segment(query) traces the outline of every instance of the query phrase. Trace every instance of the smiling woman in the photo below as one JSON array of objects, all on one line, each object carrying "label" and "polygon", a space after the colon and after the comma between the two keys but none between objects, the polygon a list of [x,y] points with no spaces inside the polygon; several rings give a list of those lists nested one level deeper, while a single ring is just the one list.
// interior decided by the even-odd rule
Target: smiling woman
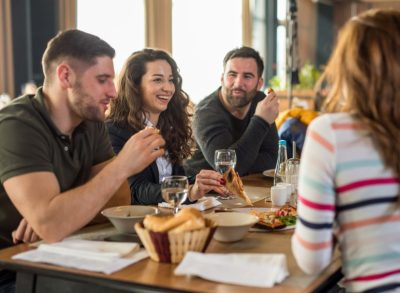
[{"label": "smiling woman", "polygon": [[157,125],[159,119],[159,115],[164,111],[167,110],[167,106],[175,92],[174,78],[172,72],[171,67],[167,61],[163,60],[155,60],[157,61],[146,63],[146,74],[143,75],[141,88],[143,93],[143,108],[148,115],[148,119],[153,126]]},{"label": "smiling woman", "polygon": [[[110,114],[107,126],[113,147],[116,154],[120,151],[127,140],[135,133],[149,126],[158,128],[166,142],[164,156],[159,158],[142,172],[128,179],[132,196],[132,204],[154,204],[162,202],[161,189],[160,183],[165,176],[178,175],[185,175],[181,162],[190,155],[190,148],[192,141],[188,108],[190,103],[188,95],[182,89],[182,79],[179,73],[177,65],[170,55],[164,51],[152,49],[143,49],[132,54],[123,66],[118,83],[118,99],[112,101]],[[189,200],[196,200],[212,189],[222,193],[220,180],[222,176],[214,171],[200,171],[188,195]]]}]

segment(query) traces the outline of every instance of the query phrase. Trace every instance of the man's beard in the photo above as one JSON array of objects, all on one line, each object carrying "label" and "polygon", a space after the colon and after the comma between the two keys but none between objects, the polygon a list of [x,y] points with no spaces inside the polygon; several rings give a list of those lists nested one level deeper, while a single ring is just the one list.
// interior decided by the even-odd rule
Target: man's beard
[{"label": "man's beard", "polygon": [[94,121],[98,121],[102,122],[105,118],[105,114],[96,106],[94,104],[96,103],[94,98],[82,90],[81,82],[77,82],[73,89],[74,100],[71,104],[71,106],[76,115],[83,120]]},{"label": "man's beard", "polygon": [[227,98],[227,103],[228,101],[229,105],[235,108],[242,108],[250,104],[254,97],[257,91],[256,87],[255,89],[254,89],[249,92],[242,91],[243,95],[240,97],[233,97],[232,92],[233,90],[226,89],[223,85],[222,90],[224,91]]}]

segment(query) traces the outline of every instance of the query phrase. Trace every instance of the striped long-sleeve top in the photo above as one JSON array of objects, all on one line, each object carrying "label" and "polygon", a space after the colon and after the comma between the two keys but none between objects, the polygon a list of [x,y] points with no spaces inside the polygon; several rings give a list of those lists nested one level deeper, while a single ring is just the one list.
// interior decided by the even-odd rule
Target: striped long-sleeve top
[{"label": "striped long-sleeve top", "polygon": [[350,292],[358,292],[372,289],[372,292],[383,292],[400,286],[400,211],[398,207],[399,181],[391,170],[387,169],[375,147],[367,130],[347,113],[325,114],[312,122],[308,129],[306,140],[302,154],[299,181],[298,221],[292,240],[292,249],[298,264],[304,271],[311,274],[318,273],[330,263],[335,236],[342,254],[342,266],[346,288]]}]

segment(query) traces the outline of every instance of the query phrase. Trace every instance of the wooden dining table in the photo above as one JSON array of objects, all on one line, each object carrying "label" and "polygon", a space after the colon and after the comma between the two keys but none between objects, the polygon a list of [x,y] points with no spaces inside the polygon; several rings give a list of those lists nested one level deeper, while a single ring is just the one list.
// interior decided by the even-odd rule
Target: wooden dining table
[{"label": "wooden dining table", "polygon": [[[41,263],[37,263],[12,259],[13,255],[33,249],[29,244],[22,244],[0,250],[0,268],[17,272],[16,292],[55,292],[59,293],[68,292],[164,292],[216,292],[221,293],[250,292],[254,293],[261,292],[326,292],[339,281],[342,276],[341,271],[340,253],[334,253],[330,264],[324,271],[317,275],[307,275],[300,270],[291,251],[291,238],[293,230],[284,231],[264,232],[249,232],[241,241],[230,243],[222,243],[215,240],[211,241],[206,253],[282,253],[286,255],[289,275],[282,283],[270,288],[249,287],[215,282],[192,276],[178,276],[173,273],[177,265],[165,263],[158,263],[148,258],[109,275]],[[261,199],[255,202],[255,206],[260,207],[271,206],[261,196],[267,194],[272,183],[272,179],[259,174],[254,174],[242,178],[246,189],[258,194]],[[86,228],[84,233],[96,233],[106,229],[113,229],[109,223]],[[244,266],[243,271],[247,271]]]}]

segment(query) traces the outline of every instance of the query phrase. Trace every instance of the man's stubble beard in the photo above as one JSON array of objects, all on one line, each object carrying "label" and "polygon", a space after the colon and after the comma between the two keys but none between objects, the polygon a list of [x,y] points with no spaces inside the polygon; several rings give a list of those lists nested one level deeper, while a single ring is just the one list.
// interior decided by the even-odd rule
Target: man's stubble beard
[{"label": "man's stubble beard", "polygon": [[105,119],[105,113],[101,113],[98,107],[91,105],[96,102],[93,97],[83,91],[81,83],[77,82],[73,89],[74,100],[71,104],[72,109],[76,114],[79,117],[83,120],[93,121],[98,122],[103,122]]},{"label": "man's stubble beard", "polygon": [[244,90],[243,93],[244,94],[242,97],[238,98],[234,98],[231,94],[230,92],[234,90],[229,90],[223,86],[222,87],[222,91],[225,93],[227,101],[229,105],[235,108],[243,108],[250,104],[256,94],[257,90],[256,88],[251,91],[248,93],[247,94]]}]

